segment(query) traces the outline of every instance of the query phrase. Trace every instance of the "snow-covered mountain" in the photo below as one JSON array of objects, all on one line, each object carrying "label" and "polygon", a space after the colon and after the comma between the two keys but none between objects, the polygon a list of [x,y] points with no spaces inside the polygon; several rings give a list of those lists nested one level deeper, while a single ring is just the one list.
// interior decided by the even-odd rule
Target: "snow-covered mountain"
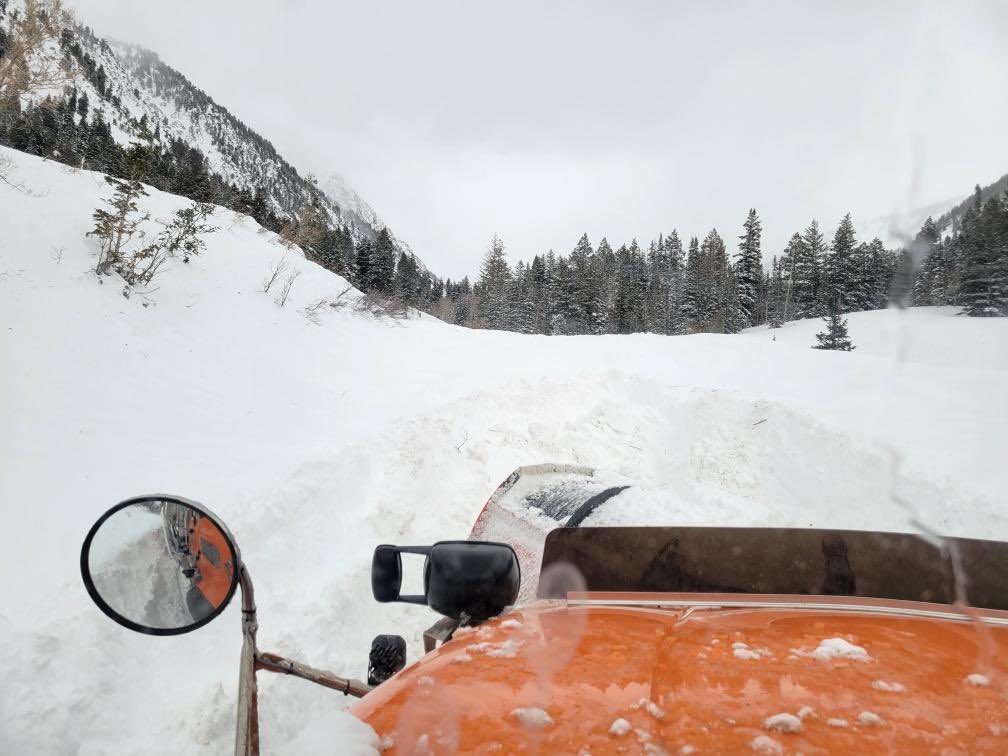
[{"label": "snow-covered mountain", "polygon": [[[241,611],[235,602],[218,620],[190,635],[158,638],[138,635],[113,624],[92,605],[79,580],[81,538],[100,513],[129,495],[164,490],[201,500],[231,525],[256,584],[261,646],[349,676],[363,676],[371,639],[376,633],[401,632],[415,656],[423,629],[436,619],[425,607],[374,603],[367,578],[372,549],[378,543],[426,543],[465,536],[493,488],[519,465],[553,461],[587,464],[651,490],[669,523],[913,529],[915,520],[948,534],[1008,540],[1008,517],[999,494],[1008,488],[1003,422],[1008,412],[1008,319],[955,317],[956,308],[918,308],[849,314],[855,353],[810,350],[821,321],[794,321],[772,332],[760,327],[738,335],[545,337],[453,327],[427,316],[401,321],[377,320],[344,306],[310,318],[311,304],[342,292],[345,280],[291,252],[289,260],[300,274],[284,308],[262,290],[264,275],[288,250],[249,218],[219,207],[210,220],[218,229],[188,265],[173,258],[152,291],[124,298],[121,286],[95,277],[91,214],[111,192],[100,175],[0,147],[7,183],[0,182],[0,479],[0,634],[10,649],[0,690],[0,753],[214,754],[230,752],[234,730]],[[357,753],[341,737],[338,694],[282,676],[260,675],[263,754]],[[189,201],[153,189],[141,201],[151,230]]]},{"label": "snow-covered mountain", "polygon": [[[910,210],[888,214],[860,222],[857,228],[858,238],[863,239],[880,238],[887,246],[904,247],[910,244],[928,217],[932,218],[942,235],[947,237],[953,234],[959,220],[973,201],[972,193]],[[983,202],[1008,190],[1008,173],[996,181],[981,188],[981,198]]]},{"label": "snow-covered mountain", "polygon": [[928,217],[937,219],[950,211],[962,200],[962,196],[905,211],[890,213],[856,223],[857,239],[868,240],[878,238],[889,248],[905,247],[910,244]]},{"label": "snow-covered mountain", "polygon": [[[79,18],[59,36],[47,41],[38,56],[65,63],[68,75],[53,86],[35,88],[22,94],[22,105],[37,104],[47,98],[62,98],[68,86],[76,89],[78,98],[84,97],[92,120],[100,113],[116,142],[124,146],[149,136],[164,150],[176,139],[204,154],[209,169],[240,189],[263,192],[270,209],[280,216],[293,216],[316,194],[334,223],[349,228],[355,238],[374,238],[385,225],[376,212],[336,172],[317,189],[310,179],[284,158],[267,139],[151,51],[133,44],[100,38]],[[24,14],[26,0],[8,0],[0,5],[0,26],[14,14]],[[400,251],[408,250],[407,245],[392,235]]]},{"label": "snow-covered mountain", "polygon": [[[970,194],[940,215],[935,216],[936,223],[939,229],[948,235],[955,228],[967,209],[974,202],[974,195]],[[979,189],[981,202],[985,202],[992,197],[1002,194],[1008,190],[1008,173],[992,183]]]}]

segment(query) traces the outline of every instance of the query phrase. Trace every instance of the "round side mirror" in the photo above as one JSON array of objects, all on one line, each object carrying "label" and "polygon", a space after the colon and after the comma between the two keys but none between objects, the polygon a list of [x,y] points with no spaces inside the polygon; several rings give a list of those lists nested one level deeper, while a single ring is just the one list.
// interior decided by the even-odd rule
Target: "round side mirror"
[{"label": "round side mirror", "polygon": [[172,635],[186,633],[205,625],[223,612],[237,589],[241,564],[240,554],[228,529],[217,517],[196,502],[169,495],[148,495],[129,499],[118,504],[101,516],[88,533],[82,546],[80,563],[83,582],[90,596],[104,613],[118,623],[134,631],[156,635]]}]

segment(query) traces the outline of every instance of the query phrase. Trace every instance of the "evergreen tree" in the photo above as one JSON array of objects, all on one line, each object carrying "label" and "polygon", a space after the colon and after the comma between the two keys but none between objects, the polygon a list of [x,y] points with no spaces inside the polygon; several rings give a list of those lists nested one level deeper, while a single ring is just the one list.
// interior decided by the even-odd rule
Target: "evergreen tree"
[{"label": "evergreen tree", "polygon": [[617,269],[616,254],[604,236],[598,246],[595,256],[595,275],[598,282],[599,292],[598,312],[596,314],[595,333],[610,333],[615,332],[615,325],[614,312],[616,293],[616,273]]},{"label": "evergreen tree", "polygon": [[569,290],[566,294],[571,306],[567,315],[569,333],[586,334],[594,332],[594,327],[601,304],[601,292],[599,282],[596,277],[593,262],[595,254],[588,239],[584,233],[570,255],[570,273]]},{"label": "evergreen tree", "polygon": [[526,266],[523,261],[519,261],[515,266],[511,288],[513,292],[510,305],[512,324],[512,329],[520,333],[531,334],[536,332],[536,318],[535,303],[532,297],[530,266]]},{"label": "evergreen tree", "polygon": [[374,255],[374,243],[371,239],[364,238],[357,244],[355,254],[355,267],[357,271],[357,281],[361,290],[367,293],[371,288],[371,261]]},{"label": "evergreen tree", "polygon": [[975,317],[1008,316],[1008,209],[1000,196],[992,196],[983,206],[980,212],[963,231],[963,268],[961,276],[960,295],[965,314]]},{"label": "evergreen tree", "polygon": [[530,265],[528,274],[529,282],[527,297],[532,302],[533,316],[533,333],[546,334],[550,333],[549,300],[547,293],[546,268],[544,258],[540,255],[536,255]]},{"label": "evergreen tree", "polygon": [[405,305],[415,307],[420,306],[420,277],[416,260],[412,254],[402,253],[399,258],[395,271],[393,289],[395,297]]},{"label": "evergreen tree", "polygon": [[486,328],[495,329],[507,329],[510,319],[508,290],[511,279],[511,273],[506,259],[504,245],[500,238],[495,233],[481,263],[480,279],[476,286],[479,297],[478,313]]},{"label": "evergreen tree", "polygon": [[758,325],[762,320],[762,315],[757,308],[760,297],[760,287],[763,275],[763,266],[761,252],[761,224],[755,209],[751,209],[744,224],[744,233],[740,236],[739,251],[736,255],[734,276],[738,310],[738,319],[743,328]]},{"label": "evergreen tree", "polygon": [[940,234],[931,216],[929,216],[916,236],[911,251],[920,262],[913,286],[912,303],[919,306],[924,305],[944,304],[946,284],[944,267],[940,242]]},{"label": "evergreen tree", "polygon": [[737,333],[750,325],[740,304],[738,284],[735,271],[731,265],[726,265],[724,283],[721,291],[722,307],[719,318],[723,324],[723,333],[730,334]]},{"label": "evergreen tree", "polygon": [[385,296],[393,295],[393,283],[396,260],[396,252],[388,230],[383,227],[370,250],[371,254],[367,266],[367,275],[366,286],[368,291],[373,291]]},{"label": "evergreen tree", "polygon": [[704,239],[699,248],[699,277],[696,294],[697,330],[710,333],[723,333],[728,325],[729,311],[735,301],[734,292],[734,283],[729,276],[729,266],[724,241],[714,228]]},{"label": "evergreen tree", "polygon": [[657,241],[653,241],[650,245],[647,259],[648,275],[645,305],[645,325],[648,332],[661,334],[668,333],[670,317],[672,273],[672,263],[664,238],[660,237]]},{"label": "evergreen tree", "polygon": [[830,350],[851,351],[855,348],[851,342],[847,330],[847,322],[841,315],[839,297],[837,296],[830,300],[828,304],[828,315],[824,318],[826,325],[826,329],[816,334],[818,344],[812,347],[816,349]]},{"label": "evergreen tree", "polygon": [[700,256],[698,239],[694,236],[690,241],[686,258],[685,281],[685,289],[682,308],[681,312],[686,332],[697,332],[700,328],[700,315],[702,266]]},{"label": "evergreen tree", "polygon": [[559,255],[555,260],[549,282],[549,287],[551,308],[550,333],[558,335],[567,335],[579,333],[579,315],[577,303],[574,296],[574,275],[570,264],[567,258]]},{"label": "evergreen tree", "polygon": [[665,332],[671,335],[683,334],[689,332],[684,313],[686,294],[686,263],[683,248],[677,232],[673,230],[665,241],[666,253],[670,269],[670,278],[668,288],[668,317]]},{"label": "evergreen tree", "polygon": [[822,298],[822,263],[825,252],[825,245],[817,222],[814,218],[801,237],[801,244],[791,250],[793,257],[792,270],[791,298],[793,302],[793,317],[797,319],[822,316],[824,310]]},{"label": "evergreen tree", "polygon": [[106,176],[105,180],[114,190],[114,196],[106,201],[110,209],[97,208],[93,213],[94,227],[87,235],[96,237],[101,245],[98,260],[94,270],[97,275],[109,275],[114,269],[122,274],[124,262],[130,257],[125,247],[139,231],[142,224],[150,218],[148,213],[141,214],[136,200],[148,194],[139,182],[121,180]]},{"label": "evergreen tree", "polygon": [[155,174],[155,163],[157,155],[157,149],[153,140],[153,136],[146,127],[146,115],[139,126],[137,136],[126,150],[123,159],[123,169],[128,179],[145,183],[151,183],[151,179]]},{"label": "evergreen tree", "polygon": [[772,260],[770,273],[767,287],[766,308],[766,317],[770,328],[780,328],[785,321],[786,288],[781,269],[781,263],[775,255]]},{"label": "evergreen tree", "polygon": [[645,327],[645,306],[647,275],[646,261],[635,238],[629,247],[622,245],[616,253],[616,288],[614,306],[614,325],[617,333],[627,334],[641,332]]},{"label": "evergreen tree", "polygon": [[896,262],[895,254],[885,249],[882,243],[876,236],[865,251],[867,270],[869,306],[864,309],[882,309],[888,305],[890,289],[892,285]]},{"label": "evergreen tree", "polygon": [[855,257],[856,241],[854,228],[849,212],[842,219],[835,233],[834,239],[829,251],[825,258],[825,272],[826,286],[823,295],[830,301],[835,301],[842,312],[849,312],[860,308],[860,284]]}]

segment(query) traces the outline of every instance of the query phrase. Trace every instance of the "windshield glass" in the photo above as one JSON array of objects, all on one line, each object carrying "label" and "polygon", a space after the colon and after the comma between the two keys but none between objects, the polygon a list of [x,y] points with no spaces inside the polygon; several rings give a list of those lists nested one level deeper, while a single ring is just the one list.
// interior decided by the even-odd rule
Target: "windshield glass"
[{"label": "windshield glass", "polygon": [[[585,592],[676,592],[851,596],[951,604],[957,601],[952,552],[960,568],[971,577],[968,587],[969,605],[981,608],[1008,610],[1008,587],[1005,582],[1008,545],[1002,542],[946,538],[940,548],[913,534],[762,528],[581,527],[556,529],[547,536],[541,567],[546,575],[554,564],[572,565],[581,575]],[[539,589],[539,598],[566,598],[566,585],[557,590],[546,581]]]}]

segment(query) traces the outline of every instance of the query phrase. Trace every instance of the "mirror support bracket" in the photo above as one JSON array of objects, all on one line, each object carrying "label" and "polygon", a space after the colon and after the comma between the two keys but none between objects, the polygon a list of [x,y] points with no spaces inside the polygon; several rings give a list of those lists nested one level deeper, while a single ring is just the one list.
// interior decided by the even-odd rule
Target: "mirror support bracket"
[{"label": "mirror support bracket", "polygon": [[461,621],[448,617],[442,617],[433,625],[423,632],[424,652],[429,653],[435,649],[439,643],[442,644],[451,638],[453,633],[458,629]]},{"label": "mirror support bracket", "polygon": [[259,756],[258,706],[256,672],[262,670],[296,676],[354,697],[364,697],[372,688],[359,680],[342,678],[327,672],[278,655],[259,651],[256,638],[258,626],[253,583],[243,562],[239,571],[239,583],[242,594],[242,623],[243,641],[240,667],[235,756]]},{"label": "mirror support bracket", "polygon": [[262,669],[278,673],[296,676],[335,690],[347,695],[362,697],[371,691],[371,687],[361,681],[339,677],[330,673],[275,654],[264,652],[258,652],[256,656],[256,669]]}]

